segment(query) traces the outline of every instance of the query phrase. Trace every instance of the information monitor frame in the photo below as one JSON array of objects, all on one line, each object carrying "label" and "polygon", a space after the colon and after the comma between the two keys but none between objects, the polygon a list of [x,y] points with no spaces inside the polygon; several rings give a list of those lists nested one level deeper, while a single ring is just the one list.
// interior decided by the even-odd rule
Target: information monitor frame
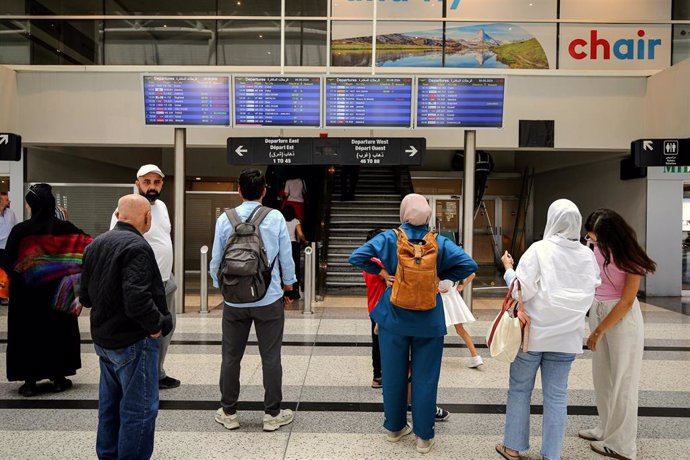
[{"label": "information monitor frame", "polygon": [[[416,77],[412,75],[386,74],[382,75],[352,74],[345,74],[341,75],[333,74],[323,76],[323,98],[322,96],[323,112],[322,120],[323,122],[323,128],[344,129],[376,129],[405,130],[414,128],[416,109],[416,97],[415,93],[416,85]],[[332,125],[328,124],[327,114],[328,106],[328,78],[353,78],[362,80],[365,79],[409,79],[411,84],[410,91],[410,121],[409,126],[362,125]]]},{"label": "information monitor frame", "polygon": [[[476,130],[490,130],[503,129],[505,126],[506,112],[505,108],[506,104],[506,90],[509,80],[506,75],[493,75],[487,76],[465,75],[420,75],[415,78],[416,82],[415,87],[415,108],[414,129],[427,130],[427,129],[434,130],[443,129],[448,130],[453,129]],[[468,125],[464,126],[420,126],[418,122],[419,92],[419,79],[471,79],[475,80],[480,79],[504,79],[503,90],[503,104],[501,118],[501,126],[481,126],[477,127]]]},{"label": "information monitor frame", "polygon": [[[213,73],[209,74],[201,73],[190,73],[186,72],[176,73],[152,73],[146,72],[141,74],[142,99],[143,107],[142,113],[143,119],[143,124],[145,127],[180,128],[228,128],[232,127],[232,101],[231,97],[232,85],[232,74]],[[158,123],[152,124],[147,123],[146,116],[146,77],[189,77],[204,78],[208,77],[221,78],[228,78],[228,90],[227,94],[228,106],[228,124],[198,124],[178,123],[162,124]]]},{"label": "information monitor frame", "polygon": [[[253,129],[263,128],[290,129],[321,129],[325,127],[324,112],[325,101],[324,84],[324,75],[288,74],[246,74],[231,74],[231,86],[230,90],[231,100],[231,125],[233,128],[244,129],[248,128]],[[258,124],[254,125],[246,124],[236,124],[236,97],[235,82],[237,77],[242,78],[319,78],[319,126],[291,125],[268,125]]]}]

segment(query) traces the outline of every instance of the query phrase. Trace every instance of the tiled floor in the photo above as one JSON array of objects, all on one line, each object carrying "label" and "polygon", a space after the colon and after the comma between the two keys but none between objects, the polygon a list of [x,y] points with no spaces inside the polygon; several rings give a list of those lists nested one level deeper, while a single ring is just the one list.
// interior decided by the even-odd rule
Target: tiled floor
[{"label": "tiled floor", "polygon": [[[399,443],[386,443],[382,426],[381,391],[371,389],[370,332],[364,298],[339,297],[316,304],[314,315],[304,315],[294,309],[287,312],[283,353],[284,404],[298,411],[294,423],[274,433],[261,432],[263,390],[260,361],[256,345],[250,345],[242,363],[241,428],[230,433],[214,422],[213,414],[219,400],[218,379],[220,365],[221,313],[219,308],[206,315],[191,313],[178,316],[178,325],[165,367],[169,374],[182,380],[181,388],[161,392],[161,408],[158,418],[154,459],[353,459],[424,458],[415,452],[412,436]],[[7,382],[4,365],[0,366],[0,459],[85,459],[94,458],[98,369],[98,361],[89,342],[88,317],[81,318],[83,368],[74,376],[74,389],[58,395],[46,394],[29,399],[17,395],[18,382]],[[658,303],[668,309],[656,307],[650,298],[644,307],[646,347],[641,384],[638,450],[640,459],[686,459],[690,450],[690,318],[681,300],[660,299]],[[439,393],[439,404],[452,412],[450,420],[437,424],[437,444],[427,458],[497,459],[493,446],[500,441],[505,419],[502,414],[506,395],[508,365],[488,359],[483,336],[500,303],[500,299],[474,299],[477,322],[468,326],[486,363],[479,371],[466,368],[468,353],[454,332],[447,335]],[[592,425],[596,420],[591,378],[591,353],[585,352],[574,364],[569,383],[569,424],[562,458],[573,459],[599,459],[576,434],[578,430]],[[532,448],[526,458],[538,459],[541,416],[532,416]],[[0,311],[0,361],[4,361],[6,346],[6,307]],[[539,410],[541,395],[535,391],[533,402]]]}]

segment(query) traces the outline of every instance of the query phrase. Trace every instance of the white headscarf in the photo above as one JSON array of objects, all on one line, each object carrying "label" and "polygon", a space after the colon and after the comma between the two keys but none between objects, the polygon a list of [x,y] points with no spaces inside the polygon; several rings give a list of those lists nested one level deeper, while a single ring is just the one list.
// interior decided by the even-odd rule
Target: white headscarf
[{"label": "white headscarf", "polygon": [[579,240],[582,223],[582,217],[576,205],[568,199],[560,199],[553,202],[548,209],[546,225],[543,238],[545,240],[553,236],[559,236],[569,240]]}]

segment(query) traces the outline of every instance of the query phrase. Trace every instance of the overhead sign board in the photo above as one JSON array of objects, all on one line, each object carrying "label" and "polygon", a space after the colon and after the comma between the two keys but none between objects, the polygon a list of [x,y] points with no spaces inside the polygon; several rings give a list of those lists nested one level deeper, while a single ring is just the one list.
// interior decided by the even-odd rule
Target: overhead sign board
[{"label": "overhead sign board", "polygon": [[690,138],[683,139],[673,138],[667,139],[639,139],[631,143],[631,152],[635,166],[639,167],[658,166],[690,166]]},{"label": "overhead sign board", "polygon": [[21,136],[11,133],[0,133],[0,160],[5,161],[20,161],[21,157],[21,151],[22,147]]},{"label": "overhead sign board", "polygon": [[292,138],[288,137],[280,138],[273,137],[269,138],[227,138],[227,156],[229,164],[238,165],[352,165],[375,166],[398,165],[421,165],[426,148],[426,138]]}]

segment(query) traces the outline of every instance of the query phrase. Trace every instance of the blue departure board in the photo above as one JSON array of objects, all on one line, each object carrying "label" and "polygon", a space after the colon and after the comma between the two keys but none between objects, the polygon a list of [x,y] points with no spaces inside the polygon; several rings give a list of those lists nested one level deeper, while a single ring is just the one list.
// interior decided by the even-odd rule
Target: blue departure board
[{"label": "blue departure board", "polygon": [[367,77],[326,77],[325,115],[327,127],[400,127],[407,128],[411,127],[412,111],[412,78],[403,78],[383,77],[379,78]]},{"label": "blue departure board", "polygon": [[144,75],[145,121],[146,125],[177,125],[200,126],[230,126],[230,105],[229,76],[166,76]]},{"label": "blue departure board", "polygon": [[270,77],[243,77],[235,76],[234,81],[234,125],[239,126],[290,126],[321,127],[321,77],[286,77],[282,76]]},{"label": "blue departure board", "polygon": [[417,78],[417,111],[416,126],[419,127],[502,128],[503,118],[505,78],[421,78]]}]

